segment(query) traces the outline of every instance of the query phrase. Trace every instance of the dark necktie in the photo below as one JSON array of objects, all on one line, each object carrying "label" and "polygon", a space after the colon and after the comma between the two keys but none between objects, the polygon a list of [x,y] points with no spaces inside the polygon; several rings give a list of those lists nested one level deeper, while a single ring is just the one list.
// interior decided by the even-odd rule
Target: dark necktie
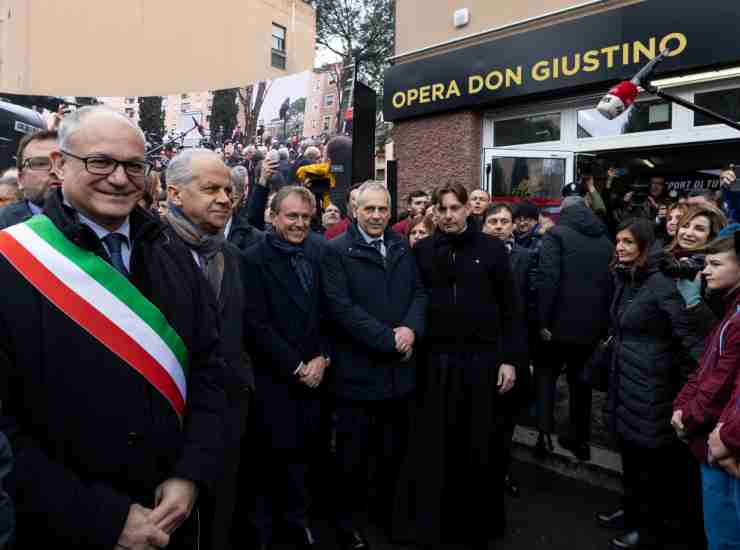
[{"label": "dark necktie", "polygon": [[382,250],[382,239],[375,239],[370,242],[370,243],[383,257]]},{"label": "dark necktie", "polygon": [[119,233],[110,233],[101,239],[104,242],[108,249],[113,267],[126,277],[130,276],[128,270],[125,265],[122,254],[122,244],[128,242],[126,236]]}]

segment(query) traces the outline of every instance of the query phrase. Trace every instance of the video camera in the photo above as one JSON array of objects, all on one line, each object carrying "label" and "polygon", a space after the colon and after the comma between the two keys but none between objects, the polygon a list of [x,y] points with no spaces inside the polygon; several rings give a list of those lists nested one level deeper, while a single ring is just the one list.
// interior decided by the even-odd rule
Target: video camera
[{"label": "video camera", "polygon": [[677,259],[672,256],[665,257],[659,263],[659,269],[667,276],[674,279],[694,280],[699,273],[705,269],[706,257],[704,254],[697,254],[692,256],[680,259]]}]

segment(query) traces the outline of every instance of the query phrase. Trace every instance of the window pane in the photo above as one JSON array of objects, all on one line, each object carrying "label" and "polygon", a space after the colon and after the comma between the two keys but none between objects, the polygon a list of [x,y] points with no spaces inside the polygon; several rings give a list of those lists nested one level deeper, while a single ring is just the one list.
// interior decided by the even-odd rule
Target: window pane
[{"label": "window pane", "polygon": [[566,163],[565,159],[552,159],[509,157],[494,157],[486,166],[486,187],[491,189],[493,197],[517,197],[521,199],[548,200],[560,200],[565,178]]},{"label": "window pane", "polygon": [[[700,106],[707,108],[734,121],[740,121],[740,88],[716,91],[695,94],[695,103]],[[712,119],[701,113],[694,113],[694,126],[701,126],[721,123]]]},{"label": "window pane", "polygon": [[559,112],[555,114],[551,114],[527,117],[500,121],[496,121],[494,127],[494,136],[495,146],[504,146],[560,140],[560,127],[561,117]]},{"label": "window pane", "polygon": [[670,103],[663,99],[636,102],[631,108],[612,120],[605,119],[596,109],[582,110],[578,112],[578,138],[603,137],[609,137],[649,131],[666,130],[672,128],[672,111]]},{"label": "window pane", "polygon": [[286,60],[285,56],[275,51],[272,51],[271,62],[273,67],[280,69],[286,69]]}]

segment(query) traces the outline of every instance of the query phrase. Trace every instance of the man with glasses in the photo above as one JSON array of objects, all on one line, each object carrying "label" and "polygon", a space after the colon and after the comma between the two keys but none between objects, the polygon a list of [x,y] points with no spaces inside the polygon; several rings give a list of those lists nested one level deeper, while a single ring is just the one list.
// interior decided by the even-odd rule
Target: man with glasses
[{"label": "man with glasses", "polygon": [[42,211],[46,194],[50,187],[58,187],[60,183],[51,163],[50,153],[58,148],[58,134],[56,130],[51,130],[28,134],[21,139],[16,156],[16,165],[18,172],[18,181],[24,200],[13,203],[0,211],[0,230],[27,220],[32,216]]},{"label": "man with glasses", "polygon": [[0,427],[10,438],[16,461],[6,487],[17,508],[16,549],[45,548],[110,549],[194,548],[200,525],[195,506],[198,492],[212,487],[223,462],[224,364],[218,351],[217,318],[213,295],[187,247],[167,235],[161,221],[136,206],[143,193],[149,166],[145,161],[145,139],[140,129],[122,115],[102,107],[84,107],[65,117],[59,128],[59,150],[51,152],[52,164],[63,185],[47,195],[42,214],[0,232],[0,271],[5,297],[0,307],[0,396],[3,405]]}]

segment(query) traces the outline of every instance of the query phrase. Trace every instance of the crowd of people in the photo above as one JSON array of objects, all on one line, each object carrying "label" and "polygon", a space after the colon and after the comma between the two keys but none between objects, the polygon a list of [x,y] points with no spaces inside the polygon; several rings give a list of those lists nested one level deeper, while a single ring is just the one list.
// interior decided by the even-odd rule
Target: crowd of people
[{"label": "crowd of people", "polygon": [[604,527],[621,530],[610,543],[612,549],[659,547],[678,536],[695,548],[740,549],[740,239],[734,170],[722,172],[723,195],[702,191],[670,202],[662,178],[624,189],[613,173],[602,183],[588,177],[565,188],[559,216],[553,220],[532,202],[502,203],[453,181],[409,193],[402,219],[391,221],[391,196],[382,181],[353,185],[343,205],[313,184],[352,142],[338,136],[321,149],[308,142],[291,158],[290,150],[240,151],[240,162],[208,148],[171,151],[159,175],[146,159],[144,135],[127,118],[101,107],[84,107],[64,117],[58,129],[27,135],[18,147],[17,177],[22,199],[0,208],[0,276],[6,291],[0,310],[0,480],[0,544],[19,550],[34,548],[269,548],[278,538],[305,549],[320,547],[309,517],[320,504],[331,517],[343,550],[368,550],[367,526],[374,524],[395,542],[426,548],[451,543],[481,549],[506,533],[505,493],[520,492],[508,466],[516,421],[531,409],[539,433],[534,452],[543,459],[554,450],[556,380],[565,371],[569,389],[569,429],[557,439],[579,461],[591,460],[592,391],[608,391],[604,416],[623,457],[623,505],[594,518]]}]

